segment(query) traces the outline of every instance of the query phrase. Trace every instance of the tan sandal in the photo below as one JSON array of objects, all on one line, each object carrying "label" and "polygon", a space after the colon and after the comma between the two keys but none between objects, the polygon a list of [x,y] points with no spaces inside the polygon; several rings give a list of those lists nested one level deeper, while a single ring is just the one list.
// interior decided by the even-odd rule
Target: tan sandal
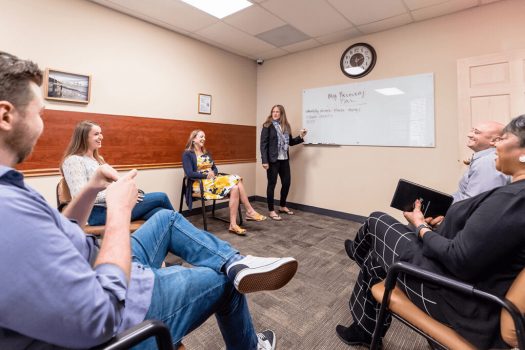
[{"label": "tan sandal", "polygon": [[289,210],[281,210],[280,208],[279,212],[282,213],[284,213],[288,215],[294,215],[294,212],[288,209]]},{"label": "tan sandal", "polygon": [[246,220],[249,221],[263,221],[267,219],[267,217],[256,212],[252,215],[250,215],[246,214]]},{"label": "tan sandal", "polygon": [[234,225],[229,228],[229,232],[239,235],[243,236],[246,235],[246,229],[244,229],[237,225]]},{"label": "tan sandal", "polygon": [[281,221],[282,220],[281,216],[280,216],[277,214],[273,215],[269,215],[269,217],[273,220],[277,221]]}]

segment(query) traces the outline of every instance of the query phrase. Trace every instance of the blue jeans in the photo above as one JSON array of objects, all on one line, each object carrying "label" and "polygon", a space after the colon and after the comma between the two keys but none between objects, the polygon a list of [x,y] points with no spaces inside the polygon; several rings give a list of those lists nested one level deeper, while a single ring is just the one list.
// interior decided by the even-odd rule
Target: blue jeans
[{"label": "blue jeans", "polygon": [[[174,209],[167,195],[163,192],[153,192],[149,193],[146,193],[142,201],[137,203],[134,207],[131,214],[131,220],[147,220],[160,210],[164,209],[173,210]],[[92,226],[99,225],[105,225],[106,221],[106,207],[98,206],[94,206],[88,219],[88,224]]]},{"label": "blue jeans", "polygon": [[[250,315],[246,298],[236,290],[222,269],[226,261],[238,252],[228,243],[205,231],[199,230],[177,212],[162,210],[152,217],[132,235],[132,250],[133,260],[151,268],[155,275],[155,279],[151,304],[145,318],[161,320],[170,328],[174,344],[180,343],[183,337],[206,321],[214,313],[228,350],[245,350],[256,349],[257,339]],[[160,268],[168,252],[175,254],[195,267],[190,268],[179,266]],[[155,341],[151,339],[133,349],[156,349]]]}]

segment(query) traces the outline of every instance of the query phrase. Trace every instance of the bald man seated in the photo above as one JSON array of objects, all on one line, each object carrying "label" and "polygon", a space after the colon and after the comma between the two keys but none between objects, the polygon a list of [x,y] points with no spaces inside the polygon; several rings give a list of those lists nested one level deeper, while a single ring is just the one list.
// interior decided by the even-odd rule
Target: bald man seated
[{"label": "bald man seated", "polygon": [[479,123],[473,127],[467,135],[467,146],[474,151],[468,169],[460,180],[458,190],[453,194],[454,202],[458,202],[494,188],[508,184],[510,182],[510,178],[495,169],[495,150],[494,143],[501,135],[504,125],[494,121],[485,121]]}]

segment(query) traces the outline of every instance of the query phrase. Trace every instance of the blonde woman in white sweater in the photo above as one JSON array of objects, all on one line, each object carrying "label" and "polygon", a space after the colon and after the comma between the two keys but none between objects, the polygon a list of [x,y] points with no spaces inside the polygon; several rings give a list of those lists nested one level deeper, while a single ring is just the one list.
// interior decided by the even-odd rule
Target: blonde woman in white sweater
[{"label": "blonde woman in white sweater", "polygon": [[[99,166],[106,163],[103,158],[99,153],[102,143],[103,137],[101,127],[97,124],[91,121],[82,121],[76,125],[75,129],[61,165],[61,170],[71,194],[74,198],[86,184]],[[135,206],[132,212],[131,220],[147,220],[157,212],[162,209],[174,210],[166,194],[162,192],[153,192],[139,196],[140,200]],[[93,209],[87,221],[89,225],[104,225],[106,221],[106,211],[105,190],[98,193]]]}]

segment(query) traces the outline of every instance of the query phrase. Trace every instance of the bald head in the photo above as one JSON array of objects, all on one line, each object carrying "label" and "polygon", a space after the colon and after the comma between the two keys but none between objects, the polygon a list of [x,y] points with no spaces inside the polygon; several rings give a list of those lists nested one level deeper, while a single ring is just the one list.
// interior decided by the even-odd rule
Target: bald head
[{"label": "bald head", "polygon": [[504,125],[498,122],[494,121],[484,121],[475,125],[470,131],[467,136],[468,137],[467,146],[475,152],[479,152],[494,146],[494,142],[495,138],[501,136],[504,126]]}]

